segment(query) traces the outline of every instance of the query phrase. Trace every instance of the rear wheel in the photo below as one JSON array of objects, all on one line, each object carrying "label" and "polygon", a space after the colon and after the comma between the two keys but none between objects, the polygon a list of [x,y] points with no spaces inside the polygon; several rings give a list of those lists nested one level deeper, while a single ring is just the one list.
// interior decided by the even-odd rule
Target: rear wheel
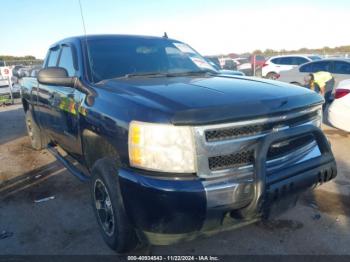
[{"label": "rear wheel", "polygon": [[276,80],[278,75],[277,73],[273,72],[269,72],[266,76],[267,79]]},{"label": "rear wheel", "polygon": [[39,150],[44,149],[47,145],[46,140],[44,135],[41,131],[39,127],[35,121],[30,110],[27,110],[25,114],[25,116],[27,131],[29,137],[31,141],[31,145],[35,150]]},{"label": "rear wheel", "polygon": [[92,201],[92,205],[99,225],[100,231],[107,245],[118,253],[123,253],[131,251],[135,249],[139,241],[136,234],[135,230],[129,222],[126,215],[121,197],[121,193],[119,188],[118,171],[113,162],[107,158],[96,161],[92,169],[91,193]]}]

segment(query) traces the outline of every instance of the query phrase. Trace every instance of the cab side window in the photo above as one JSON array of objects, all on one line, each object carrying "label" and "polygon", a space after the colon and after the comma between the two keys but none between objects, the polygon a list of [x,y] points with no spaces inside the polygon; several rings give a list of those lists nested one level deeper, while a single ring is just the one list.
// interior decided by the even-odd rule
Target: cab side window
[{"label": "cab side window", "polygon": [[73,55],[71,47],[67,46],[62,46],[62,49],[60,57],[58,66],[66,69],[70,77],[75,76],[75,71],[76,73],[75,67],[74,69]]},{"label": "cab side window", "polygon": [[59,53],[60,49],[58,47],[54,49],[51,49],[49,55],[47,65],[46,67],[53,67],[57,66],[57,59],[58,61]]}]

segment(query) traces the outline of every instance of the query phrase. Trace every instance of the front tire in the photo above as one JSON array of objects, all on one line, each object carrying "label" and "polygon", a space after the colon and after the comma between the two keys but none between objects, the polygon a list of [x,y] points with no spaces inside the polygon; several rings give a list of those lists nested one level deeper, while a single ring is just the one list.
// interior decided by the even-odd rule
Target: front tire
[{"label": "front tire", "polygon": [[97,161],[92,168],[91,192],[92,206],[98,222],[100,231],[107,245],[118,253],[124,253],[129,252],[135,249],[139,241],[135,231],[129,222],[125,213],[120,190],[118,178],[118,172],[115,162],[105,158]]}]

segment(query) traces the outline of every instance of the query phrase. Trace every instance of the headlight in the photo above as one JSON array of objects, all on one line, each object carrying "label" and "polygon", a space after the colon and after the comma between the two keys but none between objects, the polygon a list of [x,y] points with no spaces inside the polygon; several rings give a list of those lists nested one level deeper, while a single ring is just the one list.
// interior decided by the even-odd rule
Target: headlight
[{"label": "headlight", "polygon": [[130,165],[139,168],[163,172],[186,173],[192,173],[196,172],[195,153],[195,148],[192,130],[191,127],[167,125],[168,124],[156,124],[132,121],[129,128],[129,153]]}]

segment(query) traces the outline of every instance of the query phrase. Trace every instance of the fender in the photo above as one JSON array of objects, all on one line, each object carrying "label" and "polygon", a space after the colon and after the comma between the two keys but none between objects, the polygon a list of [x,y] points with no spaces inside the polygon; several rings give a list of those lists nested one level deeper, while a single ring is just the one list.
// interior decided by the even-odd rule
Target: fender
[{"label": "fender", "polygon": [[105,138],[94,132],[88,129],[84,129],[82,133],[82,149],[86,166],[90,172],[96,160],[98,160],[107,157],[111,158],[116,160],[116,163],[120,165],[119,155],[118,155],[117,151],[113,145]]}]

